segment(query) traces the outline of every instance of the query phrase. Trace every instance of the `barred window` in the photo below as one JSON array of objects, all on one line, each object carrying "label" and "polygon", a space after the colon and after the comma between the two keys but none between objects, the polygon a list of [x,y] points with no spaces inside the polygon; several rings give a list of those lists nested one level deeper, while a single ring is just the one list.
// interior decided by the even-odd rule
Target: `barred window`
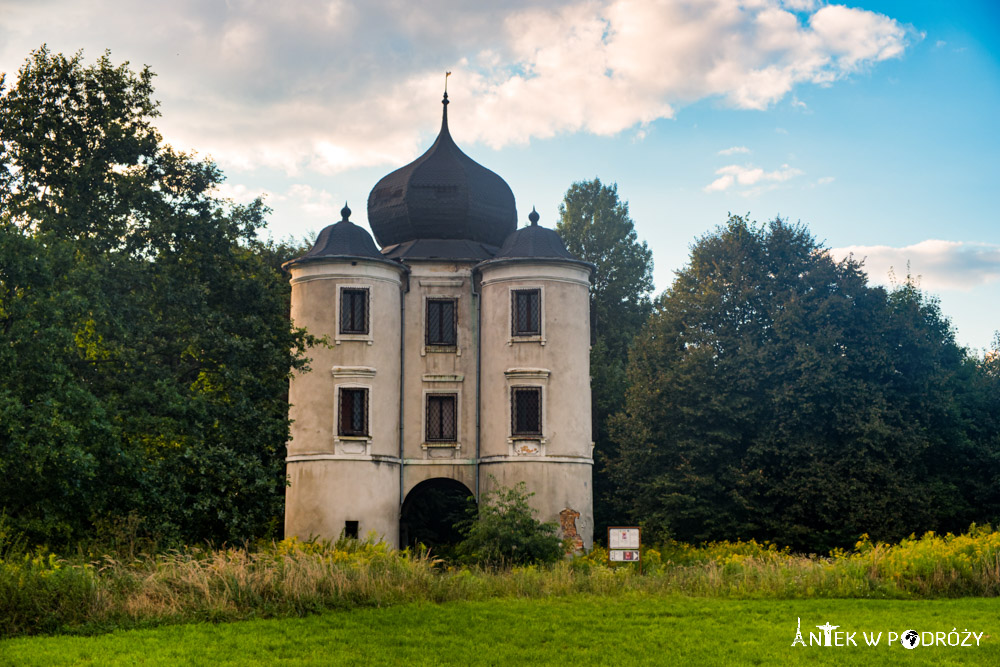
[{"label": "barred window", "polygon": [[365,334],[369,333],[368,310],[368,289],[350,289],[346,288],[341,290],[340,317],[340,334]]},{"label": "barred window", "polygon": [[339,435],[346,436],[368,436],[368,388],[341,388],[340,392],[338,428]]},{"label": "barred window", "polygon": [[542,436],[542,404],[540,387],[513,387],[511,396],[512,412],[512,436]]},{"label": "barred window", "polygon": [[456,345],[456,299],[427,299],[426,344],[431,345],[451,346]]},{"label": "barred window", "polygon": [[456,414],[456,407],[457,397],[453,395],[430,395],[427,397],[426,436],[426,442],[453,442],[457,441]]},{"label": "barred window", "polygon": [[512,334],[516,336],[541,335],[540,310],[540,290],[535,288],[530,290],[513,290],[512,295]]}]

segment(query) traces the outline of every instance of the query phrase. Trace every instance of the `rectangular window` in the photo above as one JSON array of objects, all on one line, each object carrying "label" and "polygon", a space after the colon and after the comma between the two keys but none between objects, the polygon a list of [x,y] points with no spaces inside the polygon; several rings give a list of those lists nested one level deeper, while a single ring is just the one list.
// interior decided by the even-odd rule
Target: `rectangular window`
[{"label": "rectangular window", "polygon": [[353,520],[346,520],[345,523],[344,533],[344,537],[350,539],[358,539],[359,533],[359,521]]},{"label": "rectangular window", "polygon": [[426,345],[452,346],[456,345],[456,299],[427,299]]},{"label": "rectangular window", "polygon": [[340,318],[340,334],[367,334],[369,330],[368,315],[368,289],[348,289],[341,289]]},{"label": "rectangular window", "polygon": [[540,290],[535,288],[530,290],[513,290],[512,295],[512,332],[513,336],[541,335],[540,310]]},{"label": "rectangular window", "polygon": [[512,402],[512,436],[542,436],[542,414],[541,387],[514,387],[511,394]]},{"label": "rectangular window", "polygon": [[457,436],[456,395],[428,395],[427,400],[426,431],[426,442],[456,442]]},{"label": "rectangular window", "polygon": [[368,389],[362,388],[340,388],[339,421],[338,433],[343,436],[368,436]]}]

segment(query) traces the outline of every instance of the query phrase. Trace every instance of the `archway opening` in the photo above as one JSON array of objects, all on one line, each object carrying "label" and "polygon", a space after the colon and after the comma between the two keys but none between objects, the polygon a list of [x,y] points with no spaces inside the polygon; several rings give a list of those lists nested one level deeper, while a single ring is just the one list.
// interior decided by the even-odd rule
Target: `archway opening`
[{"label": "archway opening", "polygon": [[469,508],[477,506],[472,493],[464,484],[452,479],[442,478],[434,478],[419,483],[407,495],[402,506],[400,524],[400,544],[406,546],[414,546],[419,543],[431,548],[434,553],[446,557],[453,553],[453,547],[463,538],[456,524],[468,517]]}]

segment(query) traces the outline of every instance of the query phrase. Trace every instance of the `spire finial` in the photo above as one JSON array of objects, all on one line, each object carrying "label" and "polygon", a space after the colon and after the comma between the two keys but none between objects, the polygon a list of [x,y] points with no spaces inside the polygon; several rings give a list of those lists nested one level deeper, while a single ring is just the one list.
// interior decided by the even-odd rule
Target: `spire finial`
[{"label": "spire finial", "polygon": [[540,217],[536,210],[534,205],[532,211],[528,216],[531,226],[537,226],[537,223]]},{"label": "spire finial", "polygon": [[447,106],[449,103],[447,89],[447,80],[451,73],[450,71],[446,71],[445,76],[445,89],[442,101],[443,108],[442,125],[441,131],[444,135],[448,132],[447,115]]},{"label": "spire finial", "polygon": [[351,214],[351,210],[348,206],[346,200],[345,204],[341,211],[342,221],[348,221]]}]

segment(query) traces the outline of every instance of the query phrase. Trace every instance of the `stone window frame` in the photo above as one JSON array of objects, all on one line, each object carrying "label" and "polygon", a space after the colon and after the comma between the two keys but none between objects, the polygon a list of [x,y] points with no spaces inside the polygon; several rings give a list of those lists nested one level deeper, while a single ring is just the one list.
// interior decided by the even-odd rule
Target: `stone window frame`
[{"label": "stone window frame", "polygon": [[[346,283],[338,286],[336,299],[335,310],[337,322],[335,329],[335,344],[339,345],[346,341],[355,341],[364,342],[369,345],[373,345],[372,306],[372,294],[370,285],[351,283]],[[363,291],[367,294],[365,305],[366,333],[346,333],[342,331],[342,311],[344,300],[344,290]]]},{"label": "stone window frame", "polygon": [[[337,386],[336,421],[337,426],[336,431],[338,438],[342,440],[351,439],[357,440],[362,439],[371,440],[371,388],[367,386],[350,384],[342,384]],[[362,432],[345,432],[343,429],[346,392],[362,392],[363,400],[363,414],[364,422]]]},{"label": "stone window frame", "polygon": [[[424,406],[422,427],[423,441],[422,448],[460,448],[461,426],[461,398],[459,390],[424,390],[423,395]],[[450,439],[430,439],[428,431],[430,424],[430,406],[433,398],[451,398],[454,406],[454,437]]]},{"label": "stone window frame", "polygon": [[[508,456],[543,457],[547,455],[548,435],[546,430],[551,416],[548,411],[548,385],[551,372],[548,368],[515,367],[504,370],[507,387],[508,407],[510,418],[508,427]],[[515,433],[515,413],[514,393],[515,389],[538,389],[540,393],[540,434],[527,434]]]},{"label": "stone window frame", "polygon": [[[531,284],[512,286],[508,287],[510,308],[509,333],[508,346],[518,343],[537,343],[545,347],[547,341],[546,337],[545,296],[545,289],[543,285]],[[529,292],[537,290],[539,302],[539,333],[523,334],[517,333],[516,324],[516,292]]]},{"label": "stone window frame", "polygon": [[[543,386],[534,384],[530,385],[519,384],[510,386],[511,438],[515,440],[542,440],[544,436],[545,412]],[[517,395],[521,393],[530,393],[537,394],[537,429],[530,431],[517,431],[518,424]]]},{"label": "stone window frame", "polygon": [[[421,356],[431,353],[453,353],[461,357],[461,348],[459,344],[460,326],[459,310],[461,302],[460,296],[452,294],[429,294],[424,296],[424,306],[422,310],[422,319],[424,339],[421,351]],[[453,324],[455,336],[455,343],[430,343],[429,338],[430,329],[429,327],[430,303],[448,301],[453,302]]]}]

